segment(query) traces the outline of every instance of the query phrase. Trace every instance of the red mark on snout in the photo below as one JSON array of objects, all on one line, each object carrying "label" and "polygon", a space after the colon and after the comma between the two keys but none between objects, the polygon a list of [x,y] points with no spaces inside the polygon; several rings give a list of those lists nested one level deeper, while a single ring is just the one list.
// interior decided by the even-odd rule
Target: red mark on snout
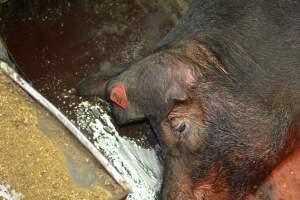
[{"label": "red mark on snout", "polygon": [[113,88],[111,92],[110,99],[115,103],[121,107],[121,108],[126,109],[127,101],[128,101],[127,98],[124,85],[120,84],[122,85],[119,85]]}]

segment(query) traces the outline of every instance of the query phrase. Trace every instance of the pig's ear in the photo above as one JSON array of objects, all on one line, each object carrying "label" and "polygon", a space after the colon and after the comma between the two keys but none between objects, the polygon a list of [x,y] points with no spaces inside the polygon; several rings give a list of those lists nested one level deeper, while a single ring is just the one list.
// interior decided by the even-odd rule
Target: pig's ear
[{"label": "pig's ear", "polygon": [[177,85],[174,85],[168,89],[166,95],[168,103],[169,102],[175,103],[177,102],[181,102],[185,101],[189,99],[189,97],[187,93],[181,86]]},{"label": "pig's ear", "polygon": [[97,73],[80,82],[77,86],[76,89],[78,94],[82,96],[98,96],[102,98],[105,98],[106,94],[106,86],[109,81],[111,77],[100,75],[102,74]]}]

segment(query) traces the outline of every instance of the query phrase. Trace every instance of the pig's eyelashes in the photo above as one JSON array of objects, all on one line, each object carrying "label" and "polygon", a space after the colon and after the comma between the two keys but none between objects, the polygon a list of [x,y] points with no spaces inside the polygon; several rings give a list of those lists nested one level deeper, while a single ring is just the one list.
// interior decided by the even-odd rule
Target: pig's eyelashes
[{"label": "pig's eyelashes", "polygon": [[187,121],[177,117],[172,117],[174,116],[170,117],[169,118],[169,122],[171,126],[174,131],[174,133],[182,136],[188,132],[190,128],[189,123]]},{"label": "pig's eyelashes", "polygon": [[182,135],[186,133],[186,131],[187,133],[189,129],[189,125],[185,122],[181,122],[183,123],[180,123],[178,127],[175,129],[178,134]]},{"label": "pig's eyelashes", "polygon": [[181,133],[185,131],[186,127],[186,125],[187,124],[184,123],[180,124],[178,128],[176,128],[176,131]]}]

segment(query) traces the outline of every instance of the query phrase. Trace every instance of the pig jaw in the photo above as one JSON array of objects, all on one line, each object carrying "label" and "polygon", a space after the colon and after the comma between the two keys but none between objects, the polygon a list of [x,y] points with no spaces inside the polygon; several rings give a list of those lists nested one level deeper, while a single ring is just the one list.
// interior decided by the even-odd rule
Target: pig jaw
[{"label": "pig jaw", "polygon": [[[164,180],[161,193],[161,200],[202,200],[206,199],[213,200],[229,200],[230,198],[228,187],[223,177],[219,177],[219,172],[221,169],[216,168],[216,169],[208,172],[205,176],[200,179],[195,178],[201,161],[198,156],[204,152],[208,141],[208,137],[206,133],[202,108],[199,106],[199,102],[189,101],[177,104],[168,115],[161,123],[161,127],[163,138],[166,144],[166,154]],[[186,124],[185,129],[181,128],[178,129],[178,124],[182,123]]]},{"label": "pig jaw", "polygon": [[[188,106],[182,110],[186,110],[185,117],[189,119],[196,116],[200,123],[191,125],[192,127],[199,126],[196,129],[201,139],[197,142],[198,148],[193,147],[193,142],[196,139],[188,140],[183,140],[177,136],[171,122],[166,123],[162,122],[162,133],[167,147],[164,183],[162,189],[162,199],[176,199],[180,192],[182,191],[181,195],[186,195],[186,199],[226,199],[244,199],[246,195],[256,190],[257,186],[288,153],[285,149],[291,149],[297,134],[292,133],[288,128],[291,124],[291,117],[282,107],[278,110],[273,110],[254,94],[233,95],[231,90],[223,87],[213,88],[215,86],[199,82],[198,87],[198,92],[201,91],[197,96],[198,100],[194,103],[200,106],[193,106],[187,102],[183,103]],[[169,114],[170,116],[180,117],[181,111],[176,111],[179,105],[175,105]],[[191,113],[197,110],[196,115]],[[188,107],[194,108],[188,111]],[[173,114],[174,110],[178,113]],[[167,118],[164,120],[171,120]]]},{"label": "pig jaw", "polygon": [[190,200],[194,200],[195,198],[192,188],[193,188],[193,181],[191,178],[191,172],[188,165],[187,166],[187,162],[189,162],[188,158],[178,158],[170,157],[170,155],[167,155],[166,159],[166,163],[164,177],[163,187],[161,193],[161,198],[159,199],[166,200],[186,200],[184,199]]}]

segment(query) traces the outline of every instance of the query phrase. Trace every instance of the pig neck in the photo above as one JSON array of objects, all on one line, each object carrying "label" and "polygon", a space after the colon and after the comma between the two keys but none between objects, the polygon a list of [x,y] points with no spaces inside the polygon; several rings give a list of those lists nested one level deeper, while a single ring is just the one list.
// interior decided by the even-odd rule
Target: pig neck
[{"label": "pig neck", "polygon": [[[267,59],[264,51],[269,51],[263,47],[255,47],[241,40],[242,36],[234,36],[234,33],[230,34],[228,33],[219,37],[217,41],[207,40],[206,41],[216,56],[223,65],[228,74],[231,83],[230,86],[240,92],[246,91],[250,94],[258,96],[263,99],[266,103],[275,108],[281,107],[286,109],[294,115],[298,115],[298,113],[293,113],[300,109],[298,102],[300,98],[300,86],[299,82],[300,76],[300,68],[286,60],[286,58],[281,58],[281,56],[274,54],[275,58],[271,57]],[[294,59],[292,62],[297,63]],[[280,61],[275,60],[280,58]]]},{"label": "pig neck", "polygon": [[[261,99],[266,104],[274,109],[282,109],[289,113],[294,118],[299,116],[300,104],[298,103],[300,99],[300,68],[292,65],[288,66],[289,62],[285,59],[279,62],[273,60],[265,60],[262,47],[256,49],[241,40],[241,35],[228,32],[218,30],[209,35],[200,33],[190,35],[188,38],[178,43],[176,47],[180,49],[179,52],[189,58],[192,63],[196,63],[198,66],[202,66],[199,73],[202,74],[201,81],[214,82],[216,85],[225,86],[235,94],[244,94],[250,96],[255,96]],[[292,62],[297,63],[294,59]]]},{"label": "pig neck", "polygon": [[[192,171],[190,167],[190,161],[186,155],[183,157],[174,156],[169,154],[167,154],[165,162],[165,169],[163,187],[163,191],[168,191],[169,193],[167,194],[163,192],[162,193],[162,199],[194,199],[193,196],[193,188]],[[180,198],[177,197],[180,196]]]},{"label": "pig neck", "polygon": [[200,82],[205,83],[213,84],[222,88],[226,87],[230,91],[239,95],[243,95],[243,94],[258,98],[266,104],[275,109],[281,108],[284,109],[293,116],[298,115],[295,111],[300,110],[299,104],[297,103],[300,98],[300,83],[298,83],[300,78],[300,71],[294,74],[290,72],[282,74],[281,68],[271,67],[266,64],[264,65],[257,61],[260,59],[250,55],[249,50],[237,41],[226,36],[223,35],[220,39],[216,36],[212,39],[206,35],[198,35],[193,34],[186,39],[177,43],[176,45],[167,50],[175,56],[184,57],[192,68]]}]

